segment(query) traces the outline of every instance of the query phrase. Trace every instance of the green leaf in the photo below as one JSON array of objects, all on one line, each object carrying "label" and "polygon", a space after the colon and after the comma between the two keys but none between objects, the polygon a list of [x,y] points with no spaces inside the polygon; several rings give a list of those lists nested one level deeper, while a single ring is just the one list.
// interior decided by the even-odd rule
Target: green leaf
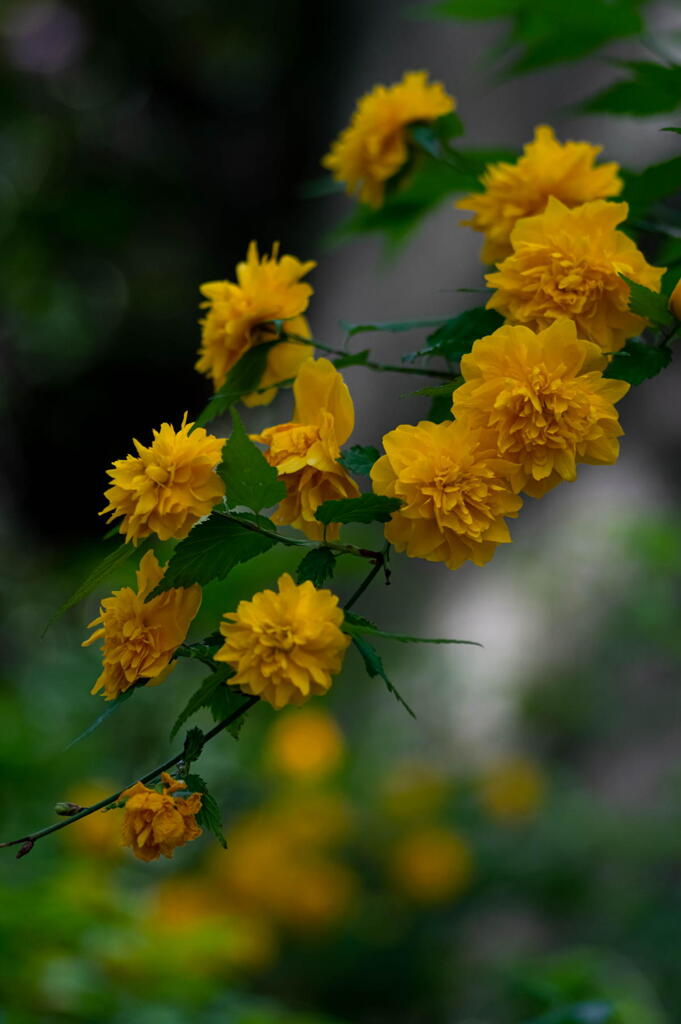
[{"label": "green leaf", "polygon": [[186,538],[177,545],[166,570],[164,577],[147,599],[149,600],[158,594],[175,587],[187,587],[195,583],[203,585],[217,579],[224,579],[236,565],[247,561],[267,551],[277,543],[276,539],[253,531],[240,524],[250,522],[277,533],[276,529],[269,519],[244,513],[231,513],[229,517],[214,511],[209,518],[197,524]]},{"label": "green leaf", "polygon": [[638,10],[644,0],[551,0],[545,3],[534,0],[442,0],[427,10],[431,16],[478,20],[494,18],[511,18],[511,28],[495,48],[494,55],[515,58],[510,70],[519,73],[558,63],[580,59],[614,39],[640,34],[644,27]]},{"label": "green leaf", "polygon": [[447,321],[442,317],[437,318],[384,322],[363,323],[357,324],[341,320],[340,325],[347,333],[350,338],[358,333],[379,332],[400,333],[426,327],[440,325]]},{"label": "green leaf", "polygon": [[652,165],[638,173],[623,171],[622,176],[625,182],[625,186],[621,198],[630,205],[630,216],[639,216],[647,211],[650,207],[664,199],[675,194],[678,190],[681,177],[681,155],[666,161]]},{"label": "green leaf", "polygon": [[387,676],[380,656],[373,646],[361,636],[353,636],[352,642],[361,655],[367,672],[370,677],[379,677],[383,679],[389,691],[414,719],[416,717],[415,713],[398,691]]},{"label": "green leaf", "polygon": [[639,61],[617,61],[616,64],[630,72],[630,78],[616,82],[584,103],[581,109],[587,112],[592,112],[629,115],[642,117],[675,110],[681,103],[681,66],[668,66],[658,63]]},{"label": "green leaf", "polygon": [[349,366],[358,365],[365,365],[370,355],[370,351],[368,348],[357,353],[349,353],[333,360],[333,364],[336,369],[341,369]]},{"label": "green leaf", "polygon": [[68,610],[86,597],[117,569],[127,562],[133,553],[143,554],[150,545],[150,538],[148,538],[136,548],[131,544],[125,543],[120,545],[105,558],[88,576],[77,588],[67,600],[56,610],[47,623],[42,633],[43,637],[50,627]]},{"label": "green leaf", "polygon": [[271,348],[278,343],[276,340],[255,345],[246,352],[231,369],[223,385],[209,401],[206,407],[195,421],[195,426],[204,426],[225,412],[243,397],[257,390],[263,375]]},{"label": "green leaf", "polygon": [[495,310],[489,310],[484,307],[479,307],[465,311],[444,323],[427,338],[426,345],[418,351],[404,356],[402,361],[411,362],[420,357],[441,356],[449,360],[457,362],[470,351],[475,341],[492,333],[504,324],[504,319]]},{"label": "green leaf", "polygon": [[379,450],[372,446],[366,446],[354,445],[344,450],[338,460],[341,465],[349,471],[358,475],[369,475],[373,465],[380,456]]},{"label": "green leaf", "polygon": [[216,670],[208,676],[190,699],[176,720],[170,732],[171,741],[185,722],[202,708],[208,707],[218,687],[226,685],[226,680],[233,674],[233,670],[227,665],[216,666]]},{"label": "green leaf", "polygon": [[451,392],[445,395],[434,396],[430,405],[427,417],[428,420],[435,423],[441,423],[447,420],[453,420]]},{"label": "green leaf", "polygon": [[672,126],[666,127],[665,127],[660,130],[665,131],[672,132],[677,134],[681,134],[681,127]]},{"label": "green leaf", "polygon": [[378,210],[359,203],[352,216],[333,231],[330,241],[336,244],[366,233],[384,234],[389,249],[394,251],[410,236],[424,217],[447,198],[461,192],[481,190],[479,178],[488,162],[515,158],[516,154],[506,149],[498,149],[457,151],[457,167],[420,151],[420,159],[401,177],[399,183],[387,191],[383,205]]},{"label": "green leaf", "polygon": [[316,588],[321,586],[334,575],[336,557],[333,551],[325,545],[309,550],[300,563],[297,570],[297,581],[300,584],[310,579]]},{"label": "green leaf", "polygon": [[672,356],[671,349],[666,346],[658,347],[653,347],[639,340],[631,339],[626,344],[624,348],[614,355],[603,376],[626,381],[633,385],[637,385],[655,376],[670,363]]},{"label": "green leaf", "polygon": [[659,327],[669,327],[673,325],[674,319],[668,308],[668,297],[658,292],[653,291],[629,279],[623,275],[619,275],[626,281],[630,289],[629,304],[629,310],[643,317],[651,323]]},{"label": "green leaf", "polygon": [[399,499],[367,493],[357,498],[326,501],[319,506],[315,513],[315,518],[323,524],[336,523],[355,523],[388,522],[393,512],[400,508],[402,503]]},{"label": "green leaf", "polygon": [[[244,704],[245,696],[239,688],[231,685],[225,684],[214,691],[208,703],[213,719],[217,724],[228,717]],[[237,740],[246,718],[246,712],[227,726],[227,731]]]},{"label": "green leaf", "polygon": [[146,684],[146,680],[140,680],[113,700],[108,705],[104,712],[97,717],[93,723],[68,744],[65,750],[68,750],[95,731],[110,715],[119,709],[121,705],[125,703],[132,697],[135,690],[140,688]]},{"label": "green leaf", "polygon": [[346,612],[343,627],[346,632],[353,637],[360,635],[370,635],[392,640],[402,643],[449,644],[461,644],[482,647],[480,643],[472,641],[446,638],[425,638],[399,634],[383,631],[365,618],[350,612]]},{"label": "green leaf", "polygon": [[463,383],[463,378],[458,376],[451,381],[441,385],[429,386],[416,390],[411,394],[422,396],[445,399],[449,398],[451,405],[451,397],[455,389]]},{"label": "green leaf", "polygon": [[227,844],[224,834],[220,809],[216,800],[209,792],[206,784],[202,777],[195,774],[187,775],[186,781],[190,791],[200,793],[202,797],[202,806],[196,817],[196,821],[201,828],[212,833],[223,848],[227,850]]},{"label": "green leaf", "polygon": [[269,464],[262,453],[248,437],[241,418],[232,408],[233,430],[223,449],[222,461],[217,471],[225,483],[226,493],[226,501],[230,507],[245,506],[257,513],[278,503],[286,496],[286,487],[279,478],[275,467]]},{"label": "green leaf", "polygon": [[193,727],[186,733],[183,749],[183,760],[187,766],[198,758],[203,750],[204,740],[204,733],[199,727]]}]

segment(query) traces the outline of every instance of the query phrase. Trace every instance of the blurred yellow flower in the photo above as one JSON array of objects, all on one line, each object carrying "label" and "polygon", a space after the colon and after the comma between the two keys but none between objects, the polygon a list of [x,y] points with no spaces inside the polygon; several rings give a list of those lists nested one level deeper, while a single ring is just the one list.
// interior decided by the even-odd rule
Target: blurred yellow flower
[{"label": "blurred yellow flower", "polygon": [[681,320],[681,278],[676,284],[670,295],[669,304],[669,308],[671,312],[677,320]]},{"label": "blurred yellow flower", "polygon": [[477,428],[488,428],[496,433],[499,455],[518,464],[513,480],[514,488],[538,498],[561,481],[576,479],[576,463],[609,464],[616,462],[619,452],[618,436],[623,433],[614,404],[627,393],[630,384],[617,380],[604,378],[601,371],[606,362],[600,347],[578,338],[575,324],[564,317],[536,333],[524,326],[503,326],[492,334],[475,342],[471,352],[461,359],[461,372],[467,382],[454,392],[453,409],[458,419],[465,419]]},{"label": "blurred yellow flower", "polygon": [[559,317],[567,316],[574,320],[580,337],[593,341],[607,354],[619,350],[627,340],[645,328],[648,321],[629,311],[629,288],[622,275],[654,291],[659,291],[664,268],[651,267],[630,237],[615,228],[628,216],[628,204],[595,200],[571,209],[554,197],[550,197],[544,213],[519,220],[511,234],[512,253],[486,278],[488,285],[496,290],[486,307],[498,311],[511,322],[542,329]]},{"label": "blurred yellow flower", "polygon": [[187,423],[186,413],[178,432],[170,424],[164,423],[159,430],[153,430],[153,442],[148,448],[133,439],[137,454],[116,461],[108,472],[113,484],[104,494],[109,503],[100,515],[110,513],[107,523],[123,515],[120,531],[133,544],[154,532],[161,540],[185,538],[198,519],[208,514],[224,494],[224,483],[214,470],[221,460],[224,439],[207,434],[203,428],[192,429],[194,423]]},{"label": "blurred yellow flower", "polygon": [[595,161],[603,147],[583,142],[559,143],[549,125],[540,125],[535,128],[534,140],[524,145],[523,154],[515,163],[501,162],[488,165],[480,180],[484,190],[471,194],[456,202],[456,207],[471,211],[475,216],[463,222],[486,235],[481,257],[484,263],[496,264],[511,253],[510,234],[518,219],[543,212],[549,196],[555,196],[570,208],[594,199],[618,196],[624,184],[619,175],[619,165],[613,162],[595,165]]},{"label": "blurred yellow flower", "polygon": [[153,686],[163,682],[170,670],[173,653],[184,640],[190,624],[197,612],[201,602],[201,588],[196,584],[188,588],[173,588],[146,602],[145,598],[163,578],[165,570],[161,568],[153,552],[149,551],[143,557],[137,571],[137,592],[128,586],[113,592],[112,596],[103,600],[100,607],[100,615],[89,624],[88,628],[99,627],[81,646],[88,646],[99,639],[103,640],[103,670],[90,692],[96,693],[101,689],[106,700],[113,700],[140,679],[154,680]]},{"label": "blurred yellow flower", "polygon": [[440,826],[428,826],[411,832],[397,843],[392,855],[391,873],[395,883],[407,897],[419,903],[432,904],[445,902],[459,895],[468,885],[472,877],[473,861],[471,851],[466,841],[455,832]]},{"label": "blurred yellow flower", "polygon": [[504,516],[515,517],[523,502],[512,490],[510,479],[516,468],[513,463],[498,457],[495,434],[473,430],[464,422],[450,421],[438,424],[423,421],[416,426],[402,425],[384,436],[383,443],[386,453],[374,465],[371,472],[374,491],[378,494],[399,498],[405,505],[391,516],[384,535],[400,551],[405,551],[408,556],[443,562],[451,569],[455,569],[468,559],[481,566],[490,560],[497,544],[511,540]]},{"label": "blurred yellow flower", "polygon": [[267,756],[269,761],[278,772],[303,781],[315,781],[330,775],[340,767],[344,752],[343,736],[335,720],[322,709],[307,709],[286,714],[277,719],[270,730],[267,741]]},{"label": "blurred yellow flower", "polygon": [[396,765],[385,780],[382,788],[383,804],[384,809],[392,818],[408,820],[427,817],[436,813],[445,805],[450,788],[448,780],[441,774],[429,765],[417,762],[410,761]]},{"label": "blurred yellow flower", "polygon": [[441,83],[429,83],[427,71],[405,72],[401,81],[389,87],[379,85],[359,99],[349,125],[340,134],[322,160],[322,165],[331,171],[334,179],[344,183],[349,195],[358,192],[361,201],[378,208],[383,200],[385,183],[406,163],[409,153],[406,126],[419,122],[429,122],[455,110],[455,101],[445,90]]},{"label": "blurred yellow flower", "polygon": [[[324,535],[324,526],[313,518],[316,510],[323,501],[359,496],[359,489],[348,473],[338,462],[340,446],[346,442],[354,427],[354,406],[344,378],[327,359],[311,359],[301,367],[293,389],[295,402],[293,420],[264,430],[253,438],[267,446],[265,455],[270,464],[275,466],[286,487],[287,493],[271,518],[279,525],[293,525],[312,539],[321,540]],[[338,536],[340,526],[333,524],[327,527],[326,538],[333,540]]]},{"label": "blurred yellow flower", "polygon": [[125,800],[124,819],[122,829],[122,846],[130,846],[136,858],[145,861],[157,860],[161,855],[171,859],[175,848],[199,837],[203,830],[197,825],[195,816],[201,808],[202,799],[200,794],[194,793],[185,798],[174,795],[177,791],[186,789],[185,784],[172,778],[169,774],[164,772],[161,777],[163,785],[163,792],[151,789],[139,781],[123,792],[120,799]]},{"label": "blurred yellow flower", "polygon": [[482,805],[491,817],[503,822],[511,824],[532,817],[540,808],[545,798],[546,784],[544,775],[539,765],[526,758],[515,758],[497,765],[487,772],[480,782],[479,792]]},{"label": "blurred yellow flower", "polygon": [[311,696],[326,693],[331,686],[332,676],[339,672],[350,638],[340,630],[344,617],[336,596],[326,589],[317,590],[309,580],[298,586],[286,572],[278,580],[278,592],[267,589],[255,595],[251,601],[240,601],[236,613],[227,613],[219,629],[226,641],[215,656],[215,660],[231,664],[235,674],[228,680],[228,684],[240,687],[243,692],[257,696],[279,709],[290,703],[300,705]]},{"label": "blurred yellow flower", "polygon": [[[239,263],[236,271],[237,283],[226,280],[209,282],[202,285],[200,290],[207,300],[201,304],[208,311],[201,322],[202,338],[196,370],[212,379],[216,391],[223,385],[230,370],[247,350],[256,345],[273,340],[276,336],[273,320],[286,320],[286,329],[292,334],[307,338],[311,337],[309,327],[303,315],[314,289],[300,280],[316,266],[315,260],[303,262],[290,255],[279,256],[279,242],[273,246],[271,257],[259,256],[257,244],[254,240],[249,246],[246,260]],[[270,349],[259,390],[244,398],[244,403],[249,406],[269,404],[276,393],[277,388],[269,386],[296,376],[300,367],[311,355],[312,347],[293,342],[281,342]]]},{"label": "blurred yellow flower", "polygon": [[[91,814],[61,832],[60,836],[75,850],[99,858],[115,857],[120,855],[120,824],[117,814],[111,811],[99,811]],[[67,793],[67,800],[82,807],[93,806],[117,790],[114,782],[92,781],[79,784]]]}]

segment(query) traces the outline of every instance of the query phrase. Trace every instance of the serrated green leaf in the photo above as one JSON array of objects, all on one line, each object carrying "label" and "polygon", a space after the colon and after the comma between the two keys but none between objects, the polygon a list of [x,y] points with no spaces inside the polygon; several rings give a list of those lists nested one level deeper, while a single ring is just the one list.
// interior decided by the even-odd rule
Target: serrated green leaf
[{"label": "serrated green leaf", "polygon": [[416,717],[415,713],[398,691],[387,676],[380,656],[373,646],[365,639],[360,636],[353,636],[352,641],[354,645],[359,652],[363,660],[366,670],[370,677],[380,677],[385,683],[389,691],[395,698],[407,711],[414,719]]},{"label": "serrated green leaf", "polygon": [[629,71],[629,78],[618,81],[589,99],[581,107],[585,112],[619,114],[642,117],[675,110],[681,103],[681,67],[676,65],[670,66],[652,62],[636,61],[616,61],[617,65]]},{"label": "serrated green leaf", "polygon": [[48,621],[41,636],[44,636],[50,627],[69,609],[77,604],[86,597],[110,575],[128,561],[133,553],[137,552],[140,556],[147,550],[151,542],[149,537],[136,548],[131,544],[125,543],[120,545],[105,558],[88,576],[77,588],[67,600],[55,611]]},{"label": "serrated green leaf", "polygon": [[168,565],[163,579],[146,600],[174,587],[187,587],[195,583],[203,585],[217,579],[224,579],[236,565],[250,560],[267,551],[277,543],[276,539],[250,530],[240,523],[247,522],[258,524],[276,533],[276,529],[269,519],[244,513],[231,513],[229,517],[214,511],[208,519],[197,524],[186,538],[177,545]]},{"label": "serrated green leaf", "polygon": [[370,355],[370,350],[366,349],[356,353],[349,353],[333,360],[333,364],[336,369],[341,369],[355,365],[365,365]]},{"label": "serrated green leaf", "polygon": [[[217,723],[223,721],[244,704],[244,694],[237,687],[226,684],[215,690],[208,704],[213,720]],[[227,731],[237,740],[245,721],[246,713],[244,713],[227,726]]]},{"label": "serrated green leaf", "polygon": [[195,421],[195,426],[204,426],[225,412],[238,401],[258,388],[264,372],[270,350],[278,341],[272,341],[259,344],[247,350],[230,371],[223,385],[209,401],[206,407]]},{"label": "serrated green leaf", "polygon": [[630,339],[622,350],[614,354],[603,376],[626,381],[633,385],[637,385],[655,376],[670,363],[672,356],[671,349],[666,346],[654,347],[635,339]]},{"label": "serrated green leaf", "polygon": [[463,381],[462,377],[458,376],[451,381],[441,385],[433,386],[429,386],[416,390],[411,394],[422,396],[446,399],[448,396],[450,400],[454,391]]},{"label": "serrated green leaf", "polygon": [[661,327],[670,327],[675,321],[668,308],[668,298],[659,292],[655,292],[629,279],[623,275],[619,275],[625,280],[629,287],[629,309],[638,315],[643,317],[652,324]]},{"label": "serrated green leaf", "polygon": [[426,345],[418,351],[404,356],[403,361],[410,362],[417,358],[438,356],[457,362],[470,351],[475,341],[492,333],[504,324],[504,319],[495,310],[489,310],[484,307],[478,307],[466,311],[444,323],[427,338]]},{"label": "serrated green leaf", "polygon": [[388,522],[393,512],[400,508],[402,503],[399,499],[367,493],[357,498],[326,501],[319,506],[315,513],[315,518],[320,522],[325,524],[336,523],[355,523]]},{"label": "serrated green leaf", "polygon": [[193,727],[186,733],[183,749],[183,760],[187,766],[200,756],[204,743],[204,733],[199,727]]},{"label": "serrated green leaf", "polygon": [[106,709],[96,718],[94,722],[69,743],[65,749],[66,751],[91,734],[113,713],[119,709],[121,705],[125,703],[132,697],[135,690],[140,688],[146,684],[146,680],[140,680],[109,703]]},{"label": "serrated green leaf", "polygon": [[199,688],[190,699],[176,720],[170,732],[170,739],[173,739],[179,730],[191,716],[198,712],[201,708],[208,707],[213,696],[218,687],[226,685],[226,680],[233,674],[233,670],[228,665],[219,665],[214,672],[205,679]]},{"label": "serrated green leaf", "polygon": [[440,423],[453,419],[451,392],[450,394],[434,396],[430,405],[427,417],[428,420],[434,423]]},{"label": "serrated green leaf", "polygon": [[622,171],[625,184],[623,192],[620,198],[628,203],[630,207],[630,216],[639,216],[647,211],[653,205],[673,195],[678,191],[681,178],[681,155],[668,160],[650,166],[638,173]]},{"label": "serrated green leaf", "polygon": [[196,817],[196,821],[201,828],[212,833],[223,848],[227,850],[227,843],[224,835],[220,809],[218,803],[209,791],[204,779],[194,773],[187,776],[186,781],[190,791],[200,793],[202,797],[202,806]]},{"label": "serrated green leaf", "polygon": [[354,445],[349,448],[343,450],[338,461],[345,468],[349,471],[358,475],[369,475],[373,465],[380,456],[379,450],[372,446],[366,446]]},{"label": "serrated green leaf", "polygon": [[245,506],[257,513],[278,503],[286,496],[286,487],[279,478],[275,467],[269,464],[262,453],[247,435],[240,417],[233,408],[232,412],[233,430],[223,449],[222,461],[217,471],[225,483],[226,493],[226,501],[230,507]]},{"label": "serrated green leaf", "polygon": [[312,582],[315,587],[320,587],[333,576],[336,562],[336,557],[333,551],[325,546],[320,546],[309,551],[300,562],[297,571],[297,582],[300,584],[308,580]]},{"label": "serrated green leaf", "polygon": [[340,325],[347,333],[349,338],[359,333],[378,332],[399,333],[443,324],[446,320],[442,317],[436,318],[383,322],[360,323],[356,324],[341,320]]},{"label": "serrated green leaf", "polygon": [[351,612],[345,612],[343,628],[353,638],[358,635],[369,635],[383,638],[403,643],[447,644],[468,645],[482,647],[480,643],[474,641],[445,638],[427,638],[393,633],[382,630],[365,618]]}]

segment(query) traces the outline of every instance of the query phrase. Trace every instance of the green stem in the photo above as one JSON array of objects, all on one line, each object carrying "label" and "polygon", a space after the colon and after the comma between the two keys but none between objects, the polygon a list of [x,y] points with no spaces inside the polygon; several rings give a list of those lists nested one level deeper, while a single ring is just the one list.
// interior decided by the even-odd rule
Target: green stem
[{"label": "green stem", "polygon": [[[451,376],[448,372],[393,364],[383,364],[368,360],[355,364],[363,367],[382,372],[389,372],[430,377],[439,379],[450,380]],[[307,339],[300,336],[284,332],[281,336],[283,340],[291,341],[295,343],[304,344],[318,349],[324,352],[344,358],[351,354],[346,351],[328,346],[315,339]]]},{"label": "green stem", "polygon": [[[41,830],[5,843],[0,843],[0,848],[8,847],[20,844],[29,844],[24,853],[29,853],[37,840],[62,829],[85,817],[118,801],[122,793],[131,786],[134,782],[110,796],[53,825]],[[200,753],[208,742],[218,735],[231,724],[237,720],[259,701],[259,697],[251,696],[243,704],[203,736]],[[181,752],[137,780],[144,784],[154,781],[163,773],[178,764],[184,757],[184,747]],[[23,849],[18,856],[24,855]]]},{"label": "green stem", "polygon": [[[233,515],[226,511],[219,511],[217,514],[234,522],[246,529],[275,540],[287,546],[306,547],[315,547],[317,542],[299,540],[285,536],[276,531],[272,531],[248,520]],[[373,561],[383,557],[381,552],[370,549],[359,548],[355,546],[328,541],[324,541],[324,545],[338,554],[348,554]]]},{"label": "green stem", "polygon": [[348,600],[343,607],[345,611],[349,610],[363,594],[367,589],[381,570],[386,568],[386,582],[389,582],[389,573],[386,567],[387,557],[389,545],[388,544],[383,552],[378,552],[374,564],[364,579]]}]

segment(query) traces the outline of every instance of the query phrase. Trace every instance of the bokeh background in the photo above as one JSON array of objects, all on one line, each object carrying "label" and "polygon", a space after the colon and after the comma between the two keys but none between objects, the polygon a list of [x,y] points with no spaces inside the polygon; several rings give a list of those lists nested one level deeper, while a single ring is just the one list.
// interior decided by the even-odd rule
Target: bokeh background
[{"label": "bokeh background", "polygon": [[[37,845],[29,858],[0,857],[0,1021],[235,1024],[418,1023],[674,1024],[681,1005],[681,767],[679,584],[681,580],[679,372],[675,365],[628,397],[621,412],[627,436],[616,468],[581,468],[580,479],[527,506],[508,546],[482,571],[395,561],[392,586],[371,591],[358,609],[387,628],[481,640],[479,648],[381,649],[387,667],[419,716],[415,722],[351,658],[328,699],[280,716],[259,707],[236,742],[226,735],[207,749],[200,768],[222,803],[229,850],[205,837],[164,864],[139,865],[117,848],[118,812],[98,815]],[[130,0],[126,5],[69,0],[6,0],[0,11],[0,444],[2,829],[6,839],[49,821],[57,799],[87,803],[137,776],[166,756],[168,728],[201,677],[196,665],[182,666],[161,690],[142,691],[89,737],[65,750],[103,709],[88,692],[97,672],[97,652],[78,647],[101,593],[70,612],[40,641],[44,622],[102,554],[100,510],[107,466],[164,419],[175,422],[204,404],[208,387],[191,369],[198,342],[198,284],[230,273],[251,239],[318,261],[310,320],[317,336],[336,346],[345,340],[338,323],[433,317],[466,309],[471,297],[455,289],[480,287],[479,241],[446,202],[395,255],[374,235],[334,247],[328,239],[351,207],[345,197],[306,198],[304,185],[320,177],[319,159],[364,90],[425,67],[456,95],[470,145],[520,148],[538,122],[552,122],[560,135],[604,143],[606,156],[634,169],[678,154],[678,136],[660,132],[670,115],[642,120],[577,116],[574,106],[614,74],[603,55],[513,78],[502,77],[488,55],[501,38],[498,22],[432,22],[390,0],[318,4],[305,0]],[[358,412],[355,442],[375,444],[384,430],[427,414],[426,399],[406,395],[412,381],[347,370]],[[293,564],[285,550],[237,569],[226,582],[208,586],[195,635],[204,635],[219,614]],[[681,17],[678,3],[647,4],[650,39],[611,46],[609,56],[647,56],[654,39],[680,53]],[[415,334],[369,336],[373,351],[393,362],[422,339]],[[271,409],[250,414],[254,426],[287,418],[291,397],[283,393]]]}]

